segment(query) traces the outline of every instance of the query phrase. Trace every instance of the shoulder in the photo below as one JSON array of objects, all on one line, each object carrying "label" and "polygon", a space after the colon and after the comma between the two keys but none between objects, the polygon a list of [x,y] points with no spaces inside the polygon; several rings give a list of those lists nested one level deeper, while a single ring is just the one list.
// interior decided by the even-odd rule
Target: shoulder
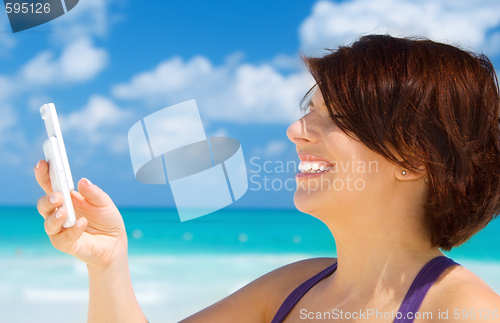
[{"label": "shoulder", "polygon": [[429,293],[429,298],[426,297],[425,302],[422,306],[432,310],[435,314],[446,311],[448,312],[448,319],[442,319],[439,321],[455,321],[466,322],[471,321],[500,322],[500,296],[479,277],[467,269],[461,266],[453,266],[443,273],[433,286]]},{"label": "shoulder", "polygon": [[295,262],[276,269],[257,279],[247,286],[253,285],[251,288],[257,293],[265,298],[266,307],[265,312],[266,321],[271,321],[273,317],[283,302],[291,292],[304,282],[318,273],[337,262],[337,258],[313,258]]},{"label": "shoulder", "polygon": [[259,278],[265,280],[271,280],[277,283],[286,283],[290,283],[294,282],[298,280],[302,282],[310,278],[316,274],[337,262],[337,258],[328,258],[314,258],[302,260],[283,266],[274,270]]}]

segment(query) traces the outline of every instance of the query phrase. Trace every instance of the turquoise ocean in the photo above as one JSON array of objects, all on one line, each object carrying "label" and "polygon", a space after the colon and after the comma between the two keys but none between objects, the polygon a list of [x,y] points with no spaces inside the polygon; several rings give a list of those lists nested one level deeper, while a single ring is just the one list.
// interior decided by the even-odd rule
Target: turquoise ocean
[{"label": "turquoise ocean", "polygon": [[[197,219],[180,223],[176,209],[121,208],[129,240],[129,262],[132,279],[138,301],[150,322],[176,322],[223,298],[259,276],[288,263],[312,257],[336,257],[335,243],[327,227],[317,219],[294,210],[248,209],[224,209]],[[43,220],[34,207],[1,207],[0,212],[0,323],[85,322],[88,302],[88,278],[85,264],[53,248],[43,229]],[[495,219],[483,230],[462,246],[446,254],[476,274],[492,287],[496,292],[500,294],[500,219]]]}]

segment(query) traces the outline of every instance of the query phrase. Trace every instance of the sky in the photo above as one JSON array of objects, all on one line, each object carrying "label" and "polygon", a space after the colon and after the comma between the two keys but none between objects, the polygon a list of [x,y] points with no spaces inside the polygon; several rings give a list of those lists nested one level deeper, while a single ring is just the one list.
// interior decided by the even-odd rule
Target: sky
[{"label": "sky", "polygon": [[302,64],[300,55],[321,55],[326,49],[348,44],[365,34],[386,33],[396,36],[421,36],[485,54],[500,68],[500,2],[496,0],[467,1],[463,0],[375,0],[327,1],[169,1],[81,0],[77,6],[65,15],[43,25],[13,35],[5,11],[0,14],[0,206],[32,206],[43,193],[34,179],[33,167],[43,156],[42,144],[47,135],[38,110],[43,103],[53,102],[58,111],[73,179],[88,178],[107,192],[118,206],[175,207],[172,193],[167,185],[146,185],[135,180],[126,136],[130,127],[145,116],[169,106],[192,99],[196,100],[207,136],[226,136],[238,139],[241,143],[249,178],[249,190],[230,208],[293,208],[293,186],[284,182],[293,178],[298,161],[295,148],[285,135],[289,124],[301,117],[299,101],[314,82]]}]

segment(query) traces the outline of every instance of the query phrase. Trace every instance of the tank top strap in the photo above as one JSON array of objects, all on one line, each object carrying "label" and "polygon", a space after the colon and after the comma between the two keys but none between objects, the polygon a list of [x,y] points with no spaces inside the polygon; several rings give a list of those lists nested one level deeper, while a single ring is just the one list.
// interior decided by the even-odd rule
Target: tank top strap
[{"label": "tank top strap", "polygon": [[[460,265],[446,256],[438,256],[427,263],[420,271],[414,280],[407,293],[398,311],[396,318],[392,323],[412,323],[414,320],[414,315],[419,309],[429,289],[444,271],[449,267],[453,265]],[[408,313],[412,313],[409,316]],[[408,316],[412,317],[408,318]]]},{"label": "tank top strap", "polygon": [[315,285],[320,281],[325,278],[331,275],[337,268],[337,262],[307,280],[298,287],[287,297],[278,310],[271,323],[281,323],[286,317],[300,299]]}]

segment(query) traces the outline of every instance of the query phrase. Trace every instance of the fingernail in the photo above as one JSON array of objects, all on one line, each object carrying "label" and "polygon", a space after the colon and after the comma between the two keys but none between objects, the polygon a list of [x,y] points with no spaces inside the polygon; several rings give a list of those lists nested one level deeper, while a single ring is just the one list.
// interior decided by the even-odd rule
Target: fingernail
[{"label": "fingernail", "polygon": [[37,170],[39,167],[39,163],[40,165],[41,160],[39,161],[38,162],[35,167]]},{"label": "fingernail", "polygon": [[77,225],[77,227],[81,227],[83,225],[83,221],[80,217],[79,221],[78,219],[76,223]]},{"label": "fingernail", "polygon": [[52,194],[54,195],[51,195],[49,199],[50,203],[55,204],[59,202],[59,198],[58,198],[57,194]]},{"label": "fingernail", "polygon": [[85,179],[87,183],[88,186],[91,187],[92,187],[93,184],[89,181],[91,180]]},{"label": "fingernail", "polygon": [[55,219],[60,219],[62,215],[61,210],[62,209],[58,209],[55,216],[57,218]]}]

